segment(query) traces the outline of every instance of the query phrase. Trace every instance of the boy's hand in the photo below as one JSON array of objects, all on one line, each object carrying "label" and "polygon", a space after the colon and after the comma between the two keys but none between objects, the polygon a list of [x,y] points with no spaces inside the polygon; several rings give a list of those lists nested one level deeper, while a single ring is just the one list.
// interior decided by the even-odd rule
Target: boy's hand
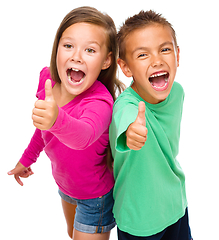
[{"label": "boy's hand", "polygon": [[24,167],[19,161],[18,163],[14,169],[8,172],[8,175],[14,175],[15,178],[18,183],[22,186],[23,186],[23,182],[20,179],[20,177],[25,178],[27,178],[33,174],[34,174],[29,166],[29,168]]},{"label": "boy's hand", "polygon": [[147,139],[147,135],[148,131],[146,127],[145,110],[145,103],[140,101],[138,109],[138,114],[136,120],[131,124],[129,126],[126,132],[126,136],[127,138],[126,142],[128,147],[133,150],[140,150],[144,145]]},{"label": "boy's hand", "polygon": [[47,130],[51,128],[54,124],[57,118],[58,114],[58,107],[55,100],[53,96],[51,80],[48,79],[45,83],[45,100],[40,100],[36,101],[32,116],[34,126],[37,128],[41,130]]}]

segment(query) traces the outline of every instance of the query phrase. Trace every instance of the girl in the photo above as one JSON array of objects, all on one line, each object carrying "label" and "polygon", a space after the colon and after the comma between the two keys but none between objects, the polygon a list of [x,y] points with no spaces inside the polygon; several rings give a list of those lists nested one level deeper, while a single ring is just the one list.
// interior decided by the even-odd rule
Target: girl
[{"label": "girl", "polygon": [[52,164],[52,172],[59,189],[59,193],[62,199],[62,205],[68,228],[68,235],[75,240],[97,239],[104,240],[109,239],[111,229],[116,225],[112,214],[113,200],[112,192],[114,181],[112,173],[107,166],[108,129],[111,121],[112,109],[116,88],[121,89],[122,85],[116,78],[117,62],[116,64],[117,52],[116,29],[113,21],[109,16],[89,7],[82,7],[73,10],[64,18],[56,34],[52,52],[50,68],[44,68],[41,72],[37,95],[38,99],[33,110],[32,119],[36,130],[29,145],[15,168],[7,174],[13,175],[19,184],[24,185],[19,177],[28,177],[33,174],[30,165],[36,161],[43,149],[50,159]]}]

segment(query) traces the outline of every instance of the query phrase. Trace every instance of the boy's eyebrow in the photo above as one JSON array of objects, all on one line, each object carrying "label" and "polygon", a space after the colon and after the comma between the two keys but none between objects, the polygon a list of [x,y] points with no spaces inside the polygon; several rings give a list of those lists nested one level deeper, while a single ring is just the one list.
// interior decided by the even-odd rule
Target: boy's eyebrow
[{"label": "boy's eyebrow", "polygon": [[132,54],[135,52],[139,50],[146,50],[150,48],[144,47],[138,47],[132,51]]},{"label": "boy's eyebrow", "polygon": [[173,47],[173,43],[169,41],[163,43],[159,46],[162,47],[166,45],[172,45]]},{"label": "boy's eyebrow", "polygon": [[[134,52],[141,50],[146,50],[147,51],[151,49],[147,47],[138,47],[132,51],[132,54],[134,54]],[[173,43],[169,41],[165,42],[159,45],[159,49],[160,48],[166,45],[172,45],[173,47]]]}]

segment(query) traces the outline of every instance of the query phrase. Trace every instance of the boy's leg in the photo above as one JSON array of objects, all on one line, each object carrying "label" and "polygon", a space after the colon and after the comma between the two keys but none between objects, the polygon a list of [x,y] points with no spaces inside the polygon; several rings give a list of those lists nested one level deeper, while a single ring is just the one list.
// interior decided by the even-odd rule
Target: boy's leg
[{"label": "boy's leg", "polygon": [[71,239],[73,236],[73,234],[75,213],[77,205],[74,205],[67,202],[62,199],[62,204],[63,210],[65,217],[67,225],[67,228],[68,234],[70,237]]},{"label": "boy's leg", "polygon": [[192,240],[191,233],[189,225],[188,216],[188,209],[186,209],[185,215],[174,224],[168,227],[163,231],[159,233],[152,236],[144,237],[133,236],[127,233],[122,231],[117,227],[118,233],[118,240]]},{"label": "boy's leg", "polygon": [[192,240],[191,233],[189,225],[188,214],[188,209],[186,209],[185,215],[174,224],[170,226],[166,229],[166,232],[162,240]]},{"label": "boy's leg", "polygon": [[117,227],[117,230],[118,240],[135,240],[138,238],[127,233],[122,231]]}]

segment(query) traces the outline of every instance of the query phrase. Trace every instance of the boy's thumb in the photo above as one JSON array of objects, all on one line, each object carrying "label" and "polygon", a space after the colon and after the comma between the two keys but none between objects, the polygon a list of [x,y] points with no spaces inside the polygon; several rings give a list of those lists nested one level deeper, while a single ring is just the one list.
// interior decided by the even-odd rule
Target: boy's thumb
[{"label": "boy's thumb", "polygon": [[45,86],[45,101],[49,101],[53,100],[52,84],[52,83],[50,79],[48,79],[47,81],[46,79]]},{"label": "boy's thumb", "polygon": [[138,114],[136,120],[136,122],[144,126],[146,126],[145,109],[146,111],[145,107],[145,103],[142,101],[140,102],[139,103],[138,110]]}]

